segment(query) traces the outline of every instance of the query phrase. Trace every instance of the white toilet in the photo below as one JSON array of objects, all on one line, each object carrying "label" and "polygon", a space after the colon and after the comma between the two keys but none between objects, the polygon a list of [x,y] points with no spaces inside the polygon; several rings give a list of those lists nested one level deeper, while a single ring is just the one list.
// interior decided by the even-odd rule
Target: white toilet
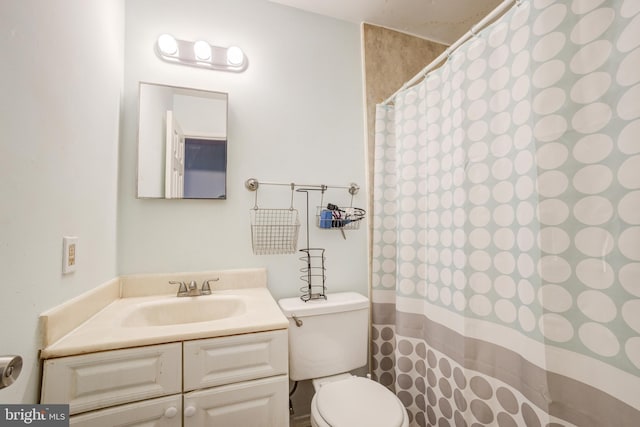
[{"label": "white toilet", "polygon": [[305,302],[298,298],[279,299],[280,308],[289,320],[289,367],[290,379],[294,381],[312,379],[315,392],[311,404],[311,424],[315,427],[407,427],[409,423],[406,410],[398,398],[384,386],[367,378],[353,376],[348,372],[366,365],[368,342],[369,302],[367,298],[355,292],[327,294],[327,299],[316,299]]}]

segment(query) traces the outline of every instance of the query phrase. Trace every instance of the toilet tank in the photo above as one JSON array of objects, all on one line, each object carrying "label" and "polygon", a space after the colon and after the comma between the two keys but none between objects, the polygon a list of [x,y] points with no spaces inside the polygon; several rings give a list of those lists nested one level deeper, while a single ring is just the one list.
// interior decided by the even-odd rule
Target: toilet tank
[{"label": "toilet tank", "polygon": [[369,308],[368,298],[354,292],[328,294],[326,299],[316,299],[305,302],[298,298],[286,298],[278,301],[281,309],[289,321],[289,369],[290,379],[296,381],[321,377],[344,373],[363,366],[367,363]]}]

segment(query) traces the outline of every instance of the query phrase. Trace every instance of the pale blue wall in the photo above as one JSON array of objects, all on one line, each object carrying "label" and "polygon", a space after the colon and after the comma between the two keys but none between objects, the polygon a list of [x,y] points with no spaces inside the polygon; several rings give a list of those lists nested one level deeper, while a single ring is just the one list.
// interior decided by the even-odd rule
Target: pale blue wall
[{"label": "pale blue wall", "polygon": [[[0,354],[22,354],[24,361],[23,373],[10,388],[0,390],[0,403],[36,403],[40,374],[38,352],[40,347],[38,317],[41,312],[90,289],[116,276],[116,230],[120,97],[123,80],[124,33],[124,2],[115,0],[1,0],[0,5],[0,51],[3,55],[0,70],[0,154],[0,271],[2,275],[0,321]],[[70,275],[62,276],[62,240],[64,235],[78,236],[77,270]]]},{"label": "pale blue wall", "polygon": [[[276,297],[299,294],[299,255],[253,256],[250,244],[249,213],[255,195],[244,189],[244,181],[250,177],[273,181],[333,184],[356,182],[365,187],[360,39],[358,26],[291,9],[262,0],[48,0],[3,0],[0,4],[0,50],[4,54],[0,75],[0,127],[2,131],[0,165],[0,262],[4,307],[0,310],[2,354],[20,353],[26,361],[20,378],[11,388],[0,390],[0,403],[36,403],[40,373],[37,351],[40,347],[38,314],[119,275],[140,272],[163,272],[267,266],[271,288]],[[145,81],[229,92],[229,193],[227,201],[136,200],[137,81]],[[155,58],[152,45],[160,32],[170,32],[187,39],[204,38],[216,45],[241,45],[250,59],[249,69],[240,75],[170,65]],[[366,228],[348,233],[346,242],[338,232],[311,230],[312,245],[326,247],[329,291],[352,289],[367,293]],[[79,236],[77,271],[64,277],[61,272],[63,235]],[[289,192],[278,187],[260,190],[261,207],[289,207]],[[324,202],[349,203],[345,190],[327,194]],[[297,193],[295,201],[304,222],[304,199]],[[354,202],[359,207],[367,204],[363,189]]]},{"label": "pale blue wall", "polygon": [[[255,196],[244,188],[244,181],[251,176],[266,181],[345,185],[356,181],[363,189],[353,204],[366,207],[362,82],[359,26],[259,0],[126,0],[126,34],[124,123],[120,162],[119,233],[118,249],[120,273],[171,272],[264,266],[268,268],[270,289],[276,297],[297,295],[301,284],[299,255],[255,256],[251,251],[249,214]],[[135,198],[136,169],[137,86],[139,80],[225,92],[229,93],[228,194],[226,201],[177,200],[140,200]],[[348,233],[345,241],[338,231],[311,229],[311,245],[327,248],[327,282],[331,291],[350,289],[367,294],[366,226]],[[180,39],[194,40],[201,38],[220,46],[239,45],[249,58],[249,67],[243,74],[227,73],[169,64],[157,58],[153,49],[156,38],[165,31]],[[289,207],[290,193],[286,187],[262,187],[259,192],[259,205],[263,207]],[[326,193],[324,201],[345,205],[351,201],[345,189]],[[306,211],[303,195],[295,194],[295,205],[304,224]],[[311,202],[313,215],[320,196],[315,193]],[[306,245],[304,227],[301,231],[300,246]]]}]

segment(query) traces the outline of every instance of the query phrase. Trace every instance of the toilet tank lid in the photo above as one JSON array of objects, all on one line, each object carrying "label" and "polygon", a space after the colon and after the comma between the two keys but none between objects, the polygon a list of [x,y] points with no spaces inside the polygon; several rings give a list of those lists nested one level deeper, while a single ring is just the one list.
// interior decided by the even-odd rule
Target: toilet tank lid
[{"label": "toilet tank lid", "polygon": [[328,294],[326,300],[322,298],[310,300],[305,302],[298,297],[281,299],[277,302],[285,316],[289,318],[293,316],[300,317],[333,313],[364,309],[369,308],[369,300],[364,296],[355,292],[343,292]]}]

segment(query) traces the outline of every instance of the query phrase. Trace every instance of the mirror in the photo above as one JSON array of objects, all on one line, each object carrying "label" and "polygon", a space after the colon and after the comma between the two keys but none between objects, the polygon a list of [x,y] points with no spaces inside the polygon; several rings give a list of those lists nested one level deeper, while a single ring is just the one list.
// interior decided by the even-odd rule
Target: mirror
[{"label": "mirror", "polygon": [[139,86],[138,170],[137,198],[206,199],[226,199],[227,141],[227,113],[228,95],[224,93],[169,86],[141,82]]}]

